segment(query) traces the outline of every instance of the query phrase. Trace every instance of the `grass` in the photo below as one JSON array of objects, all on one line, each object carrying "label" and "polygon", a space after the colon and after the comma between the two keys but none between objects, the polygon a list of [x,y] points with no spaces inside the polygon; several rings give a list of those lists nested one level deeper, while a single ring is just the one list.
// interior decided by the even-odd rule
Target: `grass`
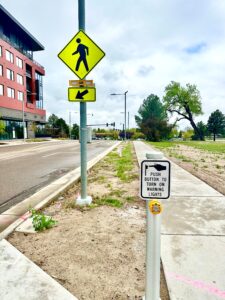
[{"label": "grass", "polygon": [[178,147],[181,145],[183,145],[206,151],[213,153],[225,153],[225,143],[223,142],[203,141],[181,141],[177,142],[175,141],[171,142],[168,141],[164,142],[149,142],[152,146],[162,150],[170,148]]},{"label": "grass", "polygon": [[161,150],[168,148],[175,147],[177,145],[176,142],[171,142],[168,141],[164,142],[147,142],[154,147],[158,148],[159,149],[163,149]]},{"label": "grass", "polygon": [[111,152],[107,157],[107,159],[108,163],[113,164],[114,167],[116,172],[116,176],[122,181],[124,182],[128,182],[134,179],[134,174],[130,174],[130,171],[132,171],[134,164],[132,152],[132,145],[131,143],[127,143],[122,150],[122,154],[121,156],[115,151]]},{"label": "grass", "polygon": [[205,151],[207,151],[213,153],[225,153],[225,143],[221,142],[216,142],[196,141],[189,141],[185,142],[178,142],[181,144],[195,148]]},{"label": "grass", "polygon": [[30,142],[46,142],[50,140],[47,139],[36,138],[32,139],[29,139],[25,141],[29,143]]},{"label": "grass", "polygon": [[98,198],[94,200],[94,204],[95,202],[98,206],[102,205],[106,205],[114,207],[121,208],[123,205],[122,201],[119,200],[119,199],[108,197],[107,196],[103,198]]},{"label": "grass", "polygon": [[[94,183],[99,184],[99,188],[100,190],[102,185],[105,188],[102,190],[108,189],[101,195],[91,194],[93,201],[89,206],[80,207],[76,205],[75,198],[67,199],[64,203],[63,207],[66,209],[72,209],[76,208],[82,211],[91,209],[96,207],[105,205],[120,208],[127,202],[131,203],[132,201],[136,201],[136,197],[127,194],[127,189],[126,185],[140,177],[139,176],[138,172],[134,171],[135,166],[135,162],[133,152],[133,148],[132,143],[122,143],[122,150],[120,155],[117,148],[111,152],[100,162],[95,166],[91,172],[90,176],[89,183]],[[108,173],[112,174],[117,176],[117,185],[113,181],[108,183]]]}]

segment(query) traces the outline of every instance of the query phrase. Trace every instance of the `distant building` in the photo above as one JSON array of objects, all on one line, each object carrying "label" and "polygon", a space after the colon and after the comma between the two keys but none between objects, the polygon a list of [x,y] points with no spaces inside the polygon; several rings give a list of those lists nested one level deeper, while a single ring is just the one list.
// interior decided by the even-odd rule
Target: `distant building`
[{"label": "distant building", "polygon": [[[43,83],[42,79],[45,74],[44,68],[33,59],[33,52],[43,50],[44,48],[18,21],[0,4],[0,139],[24,138],[24,136],[30,138],[34,137],[36,127],[45,124],[46,120],[46,112],[43,108]],[[23,128],[25,129],[23,133]]]}]

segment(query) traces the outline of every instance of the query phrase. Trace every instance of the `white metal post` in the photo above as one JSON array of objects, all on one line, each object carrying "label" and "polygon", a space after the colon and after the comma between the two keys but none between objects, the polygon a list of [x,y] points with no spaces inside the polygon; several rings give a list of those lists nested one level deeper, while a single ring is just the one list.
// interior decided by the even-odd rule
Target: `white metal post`
[{"label": "white metal post", "polygon": [[[154,214],[150,212],[149,204],[152,201],[148,200],[146,202],[146,212],[147,218],[146,227],[146,276],[145,291],[145,295],[144,300],[160,300],[160,271],[161,237],[161,214]],[[158,152],[146,154],[147,159],[162,159],[163,157],[162,153]]]},{"label": "white metal post", "polygon": [[149,209],[149,205],[150,201],[146,201],[147,220],[146,243],[146,273],[145,296],[145,300],[160,300],[160,264],[161,242],[161,214],[152,214]]}]

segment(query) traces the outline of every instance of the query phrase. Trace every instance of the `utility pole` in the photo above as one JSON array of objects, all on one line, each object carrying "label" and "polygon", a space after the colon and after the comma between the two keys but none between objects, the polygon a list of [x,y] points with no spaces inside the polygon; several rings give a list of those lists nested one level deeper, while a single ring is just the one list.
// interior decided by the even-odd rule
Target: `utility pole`
[{"label": "utility pole", "polygon": [[127,90],[124,94],[125,96],[125,122],[124,135],[124,139],[126,142],[126,96],[128,92]]},{"label": "utility pole", "polygon": [[24,108],[24,99],[23,97],[22,106],[22,116],[23,130],[23,137],[24,143],[26,138],[27,138],[26,129],[25,121]]},{"label": "utility pole", "polygon": [[126,142],[126,96],[128,92],[127,90],[125,93],[121,94],[113,93],[109,95],[113,96],[124,95],[125,99],[124,97],[124,139]]}]

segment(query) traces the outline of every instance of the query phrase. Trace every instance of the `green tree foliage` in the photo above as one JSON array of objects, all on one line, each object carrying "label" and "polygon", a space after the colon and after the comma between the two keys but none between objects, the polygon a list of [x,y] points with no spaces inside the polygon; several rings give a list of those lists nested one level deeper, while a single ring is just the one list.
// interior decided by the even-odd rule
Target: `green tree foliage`
[{"label": "green tree foliage", "polygon": [[69,127],[66,123],[64,119],[60,118],[56,121],[56,127],[59,131],[59,137],[65,137],[65,138],[69,136]]},{"label": "green tree foliage", "polygon": [[[205,137],[208,133],[207,125],[205,124],[201,121],[196,124],[196,125],[200,134],[203,140],[204,139],[205,141]],[[195,132],[194,135],[192,137],[193,140],[198,140],[199,138],[200,137],[196,136]]]},{"label": "green tree foliage", "polygon": [[52,128],[56,128],[58,126],[56,124],[59,118],[54,114],[53,113],[50,117],[49,115],[48,121],[48,125]]},{"label": "green tree foliage", "polygon": [[212,112],[210,116],[209,117],[207,125],[208,131],[213,134],[213,138],[215,142],[216,139],[216,135],[219,134],[223,134],[225,131],[225,116],[221,111],[217,109],[216,111]]},{"label": "green tree foliage", "polygon": [[182,138],[185,140],[190,140],[194,135],[194,130],[190,128],[187,127],[183,133],[182,134]]},{"label": "green tree foliage", "polygon": [[0,119],[0,135],[5,133],[6,126],[4,121]]},{"label": "green tree foliage", "polygon": [[79,139],[79,125],[75,124],[74,123],[71,131],[71,135],[72,139]]},{"label": "green tree foliage", "polygon": [[145,139],[145,135],[141,132],[135,132],[132,137],[132,140],[143,139]]},{"label": "green tree foliage", "polygon": [[52,114],[48,119],[48,123],[46,127],[47,131],[50,127],[51,135],[54,137],[61,137],[65,138],[69,136],[69,127],[66,123],[64,119],[60,118],[59,118],[54,114]]},{"label": "green tree foliage", "polygon": [[138,111],[138,115],[135,116],[135,118],[136,122],[140,129],[142,133],[144,133],[147,139],[147,140],[154,141],[159,141],[163,139],[167,139],[169,137],[172,127],[171,125],[168,125],[167,120],[167,115],[165,110],[158,96],[153,94],[152,94],[146,98],[143,102]]},{"label": "green tree foliage", "polygon": [[200,93],[197,88],[196,85],[186,84],[186,87],[181,87],[180,83],[172,81],[169,85],[166,86],[165,91],[165,95],[163,98],[163,102],[165,106],[166,110],[172,114],[175,113],[181,117],[176,120],[176,122],[182,120],[180,119],[185,119],[189,121],[191,125],[195,132],[195,135],[201,140],[205,139],[204,138],[198,128],[194,121],[194,116],[198,116],[202,114],[202,110],[201,99]]}]

